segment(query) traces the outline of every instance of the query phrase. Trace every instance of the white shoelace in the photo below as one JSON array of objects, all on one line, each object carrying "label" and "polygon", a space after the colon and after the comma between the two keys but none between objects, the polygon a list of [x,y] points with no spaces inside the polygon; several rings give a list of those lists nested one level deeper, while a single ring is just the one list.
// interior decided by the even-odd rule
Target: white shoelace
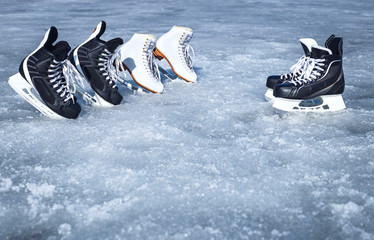
[{"label": "white shoelace", "polygon": [[61,61],[53,60],[48,71],[48,77],[51,78],[49,82],[53,84],[52,86],[54,90],[58,93],[60,97],[64,98],[64,102],[68,102],[70,98],[74,103],[74,94],[76,91],[76,84],[83,86],[83,79],[72,64],[67,60]]},{"label": "white shoelace", "polygon": [[306,70],[307,64],[310,58],[305,56],[302,56],[298,61],[297,63],[290,67],[290,73],[281,75],[280,79],[288,79],[292,80],[294,78],[301,78],[305,71]]},{"label": "white shoelace", "polygon": [[191,40],[192,36],[193,35],[186,35],[185,39],[181,42],[181,46],[183,55],[185,59],[184,59],[186,63],[188,68],[191,70],[193,69],[194,57],[194,50],[190,44],[189,46],[189,41]]},{"label": "white shoelace", "polygon": [[[112,88],[118,87],[116,85],[116,81],[126,81],[123,79],[125,76],[125,70],[122,64],[122,62],[118,50],[113,53],[112,53],[108,50],[106,48],[99,59],[100,62],[98,63],[99,69],[106,78],[106,79],[109,83],[111,86],[113,84]],[[123,74],[124,76],[123,78],[119,75]]]},{"label": "white shoelace", "polygon": [[123,84],[128,88],[131,90],[138,92],[142,92],[144,91],[140,88],[134,86],[130,83],[125,80],[126,78],[126,70],[124,66],[119,53],[120,49],[119,47],[114,53],[107,52],[106,54],[110,54],[111,56],[107,64],[106,63],[107,69],[106,67],[110,81],[114,81],[115,82],[117,81]]},{"label": "white shoelace", "polygon": [[159,69],[157,63],[155,62],[155,58],[153,53],[152,50],[147,53],[148,65],[150,68],[153,75],[157,80],[158,81],[160,81],[161,77]]},{"label": "white shoelace", "polygon": [[155,55],[154,57],[153,51],[155,46],[154,43],[153,44],[152,42],[144,44],[148,47],[144,48],[144,53],[143,57],[145,58],[147,66],[146,68],[148,73],[156,78],[156,79],[159,83],[161,81],[161,77],[159,69],[157,64],[155,60]]},{"label": "white shoelace", "polygon": [[301,78],[296,79],[289,81],[296,86],[315,81],[317,78],[321,76],[321,72],[323,72],[324,71],[323,66],[324,68],[326,59],[318,59],[310,58],[307,63],[305,72]]},{"label": "white shoelace", "polygon": [[[109,74],[114,81],[118,81],[122,83],[124,83],[125,82],[126,74],[125,72],[126,70],[123,65],[119,52],[119,49],[118,48],[113,54],[109,62],[109,66],[108,70]],[[122,74],[122,78],[121,76]]]},{"label": "white shoelace", "polygon": [[187,44],[184,45],[186,45],[184,52],[185,58],[188,66],[191,70],[193,68],[194,58],[194,51],[191,45]]}]

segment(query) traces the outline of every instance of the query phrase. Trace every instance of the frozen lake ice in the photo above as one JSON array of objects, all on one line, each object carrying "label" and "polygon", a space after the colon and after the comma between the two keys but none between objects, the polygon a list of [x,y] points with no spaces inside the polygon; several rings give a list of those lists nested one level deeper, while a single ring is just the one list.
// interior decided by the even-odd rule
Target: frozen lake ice
[{"label": "frozen lake ice", "polygon": [[[373,72],[374,32],[374,2],[370,0],[350,1],[346,0],[284,1],[269,0],[157,1],[21,1],[1,0],[0,14],[0,239],[296,239],[374,239],[374,95]],[[124,99],[121,105],[108,109],[93,108],[85,104],[79,119],[58,121],[45,118],[12,90],[6,80],[15,73],[22,59],[37,47],[47,29],[53,24],[59,31],[59,40],[67,40],[73,48],[86,39],[100,20],[108,22],[104,40],[122,36],[125,42],[136,32],[153,34],[158,37],[175,25],[192,27],[196,33],[190,44],[195,48],[195,68],[198,74],[198,84],[165,81],[165,93],[158,95],[134,94],[122,87]],[[347,87],[343,95],[347,106],[346,111],[330,114],[292,114],[275,111],[263,97],[267,75],[286,73],[302,54],[298,38],[312,37],[321,45],[332,34],[343,37],[343,64]]]}]

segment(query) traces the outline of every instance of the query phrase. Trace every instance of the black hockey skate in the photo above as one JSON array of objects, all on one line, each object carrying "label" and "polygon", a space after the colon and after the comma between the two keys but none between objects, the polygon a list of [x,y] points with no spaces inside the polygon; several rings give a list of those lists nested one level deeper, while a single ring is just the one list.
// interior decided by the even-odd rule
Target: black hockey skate
[{"label": "black hockey skate", "polygon": [[[275,85],[285,83],[299,78],[302,77],[305,72],[308,59],[311,57],[311,50],[313,46],[318,46],[317,42],[313,39],[309,38],[301,38],[303,39],[299,39],[299,40],[304,51],[305,55],[301,57],[297,63],[290,68],[290,72],[288,74],[278,75],[269,76],[266,83],[266,87],[268,88],[267,92],[265,94],[265,98],[270,101],[274,100],[273,91]],[[326,40],[325,45],[327,49],[328,47],[329,42],[336,36],[332,35]]]},{"label": "black hockey skate", "polygon": [[70,53],[69,59],[76,67],[79,72],[85,77],[96,94],[94,95],[98,105],[103,106],[119,105],[123,98],[119,92],[115,83],[117,76],[111,71],[112,67],[112,62],[111,60],[115,51],[124,41],[120,38],[116,38],[106,42],[100,39],[104,32],[107,24],[103,21],[98,24],[96,28],[89,38]]},{"label": "black hockey skate", "polygon": [[345,85],[342,64],[342,57],[343,51],[342,46],[343,40],[334,36],[326,43],[327,48],[317,46],[312,48],[311,58],[309,59],[306,72],[302,78],[292,80],[286,83],[278,84],[274,87],[274,97],[277,97],[272,107],[287,111],[335,111],[344,109],[345,105],[341,94],[343,93]]},{"label": "black hockey skate", "polygon": [[[76,91],[71,89],[70,82],[65,77],[63,73],[63,66],[65,63],[69,52],[71,48],[67,42],[61,41],[53,45],[58,36],[57,29],[52,26],[46,33],[42,41],[36,50],[35,50],[23,60],[19,68],[19,73],[9,78],[9,83],[14,90],[26,100],[46,116],[57,119],[64,118],[75,118],[79,115],[81,108],[73,94]],[[39,95],[42,101],[34,95],[33,87]]]}]

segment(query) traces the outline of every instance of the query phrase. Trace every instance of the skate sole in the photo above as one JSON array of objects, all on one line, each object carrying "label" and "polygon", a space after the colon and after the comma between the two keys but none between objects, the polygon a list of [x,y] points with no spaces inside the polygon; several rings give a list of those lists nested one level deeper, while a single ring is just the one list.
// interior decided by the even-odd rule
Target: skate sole
[{"label": "skate sole", "polygon": [[346,108],[344,101],[341,95],[325,95],[309,99],[294,99],[276,98],[272,106],[277,109],[284,111],[291,112],[327,112],[338,111],[342,110]]},{"label": "skate sole", "polygon": [[32,89],[35,88],[25,79],[24,79],[20,73],[18,73],[10,77],[8,82],[11,87],[24,99],[28,102],[39,111],[46,116],[52,119],[68,119],[58,114],[45,105],[44,103],[40,101],[38,97],[37,97],[32,93]]},{"label": "skate sole", "polygon": [[156,48],[158,47],[155,47],[154,52],[153,50],[154,55],[157,59],[161,61],[164,58],[168,63],[172,69],[175,74],[182,79],[186,81],[192,83],[196,83],[192,81],[190,81],[188,80],[179,75],[174,69],[172,65],[168,59],[161,51]]}]

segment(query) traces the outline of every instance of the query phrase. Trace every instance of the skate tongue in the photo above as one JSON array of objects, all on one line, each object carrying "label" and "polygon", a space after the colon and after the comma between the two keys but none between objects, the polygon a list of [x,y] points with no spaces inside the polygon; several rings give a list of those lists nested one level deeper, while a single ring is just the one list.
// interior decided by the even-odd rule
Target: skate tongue
[{"label": "skate tongue", "polygon": [[106,47],[109,51],[113,53],[118,47],[118,46],[123,44],[123,40],[120,38],[115,38],[107,42],[106,43]]},{"label": "skate tongue", "polygon": [[52,52],[55,57],[57,61],[62,61],[66,59],[71,48],[67,42],[65,41],[59,41],[55,46],[53,51]]},{"label": "skate tongue", "polygon": [[103,35],[106,29],[106,23],[105,21],[101,21],[96,27],[91,35],[91,37],[94,37],[98,39]]},{"label": "skate tongue", "polygon": [[314,46],[316,47],[312,47],[311,58],[321,59],[323,55],[332,55],[332,53],[330,49],[319,46]]},{"label": "skate tongue", "polygon": [[303,38],[299,39],[299,40],[302,46],[306,56],[310,56],[312,51],[312,47],[317,46],[318,46],[317,42],[314,39],[310,38]]},{"label": "skate tongue", "polygon": [[335,37],[335,35],[333,34],[326,40],[325,45],[326,46],[324,47],[329,48],[329,45],[331,42]]},{"label": "skate tongue", "polygon": [[44,47],[50,51],[52,51],[53,47],[53,45],[52,44],[57,40],[58,36],[58,32],[56,27],[52,26],[51,26],[47,32],[45,34],[44,38],[45,40]]}]

